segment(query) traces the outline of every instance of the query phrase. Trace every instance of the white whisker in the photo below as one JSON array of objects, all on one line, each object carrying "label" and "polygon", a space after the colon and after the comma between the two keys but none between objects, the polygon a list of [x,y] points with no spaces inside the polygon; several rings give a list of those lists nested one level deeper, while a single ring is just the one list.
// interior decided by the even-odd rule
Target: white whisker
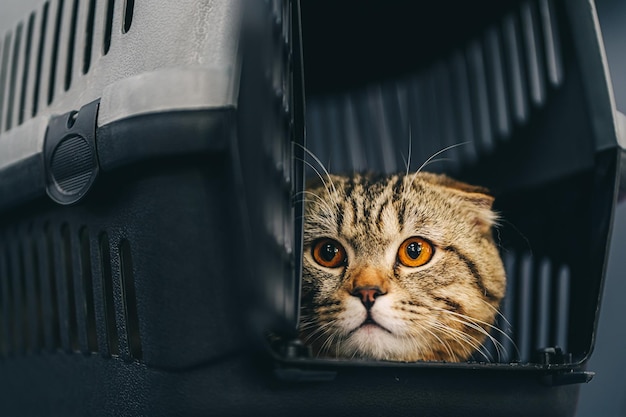
[{"label": "white whisker", "polygon": [[467,141],[448,146],[436,152],[427,159],[417,170],[414,175],[418,174],[429,162],[439,155],[447,151],[457,147],[467,145],[471,143],[472,142]]}]

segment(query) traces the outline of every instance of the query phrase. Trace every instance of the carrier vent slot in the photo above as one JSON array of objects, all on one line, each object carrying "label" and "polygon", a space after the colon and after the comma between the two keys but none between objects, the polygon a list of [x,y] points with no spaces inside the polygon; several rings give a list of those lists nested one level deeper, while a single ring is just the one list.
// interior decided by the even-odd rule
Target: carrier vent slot
[{"label": "carrier vent slot", "polygon": [[101,267],[102,287],[102,298],[104,305],[104,318],[106,330],[106,335],[108,354],[112,356],[119,356],[119,342],[116,318],[115,300],[110,248],[109,239],[107,233],[102,233],[99,238],[99,246]]},{"label": "carrier vent slot", "polygon": [[122,29],[123,33],[127,33],[130,30],[132,23],[134,11],[134,0],[126,0],[125,3],[123,23],[123,27]]},{"label": "carrier vent slot", "polygon": [[503,22],[504,42],[504,49],[506,52],[506,60],[510,85],[513,115],[516,122],[524,124],[528,118],[528,103],[526,82],[526,78],[521,53],[521,40],[519,34],[519,25],[514,15],[506,17]]},{"label": "carrier vent slot", "polygon": [[53,228],[50,224],[46,224],[44,228],[46,239],[47,277],[48,288],[46,288],[49,295],[50,315],[49,326],[50,324],[50,350],[62,349],[62,342],[60,320],[58,289],[56,267],[57,256],[55,252],[56,244]]},{"label": "carrier vent slot", "polygon": [[52,45],[52,55],[50,64],[50,68],[48,89],[47,104],[50,105],[54,99],[56,74],[57,70],[60,38],[62,25],[63,9],[64,0],[58,0],[56,14],[55,22],[54,39]]},{"label": "carrier vent slot", "polygon": [[42,352],[91,353],[101,352],[105,356],[121,356],[129,360],[141,361],[143,357],[131,243],[126,239],[120,239],[116,252],[112,253],[108,234],[104,232],[93,238],[86,226],[75,227],[66,222],[59,226],[49,223],[39,226],[32,224],[23,229],[19,224],[15,230],[2,231],[0,251],[0,357]]},{"label": "carrier vent slot", "polygon": [[92,258],[89,233],[86,227],[82,227],[79,232],[80,248],[80,255],[81,271],[83,290],[84,303],[82,303],[83,313],[86,320],[87,348],[89,352],[98,352],[97,326],[96,321],[94,298],[92,266]]},{"label": "carrier vent slot", "polygon": [[13,278],[15,274],[15,260],[11,252],[9,247],[6,247],[4,252],[5,258],[5,272],[6,274],[3,280],[5,284],[4,289],[4,296],[5,312],[7,323],[7,336],[8,354],[11,355],[15,354],[17,350],[17,325],[16,304]]},{"label": "carrier vent slot", "polygon": [[113,25],[116,24],[115,14],[119,12],[121,16],[119,20],[121,34],[130,31],[134,18],[135,0],[125,0],[123,6],[116,9],[115,0],[107,0],[102,6],[95,0],[48,0],[43,3],[41,10],[32,12],[26,21],[18,23],[13,30],[7,31],[0,41],[0,132],[7,131],[35,116],[45,107],[52,105],[60,92],[70,91],[78,75],[88,73],[94,64],[94,43],[101,45],[100,54],[108,54],[114,33]]},{"label": "carrier vent slot", "polygon": [[82,69],[82,73],[85,74],[89,71],[91,64],[91,58],[93,45],[94,31],[95,18],[96,0],[89,0],[86,26],[85,35],[84,56]]},{"label": "carrier vent slot", "polygon": [[8,300],[7,277],[9,276],[8,265],[8,260],[4,248],[0,248],[0,357],[6,357],[9,352],[9,348],[8,343],[10,339],[10,334],[9,329],[10,321],[8,307]]},{"label": "carrier vent slot", "polygon": [[[448,58],[432,64],[418,74],[327,96],[310,97],[307,103],[308,148],[332,171],[345,172],[364,169],[387,172],[405,170],[409,130],[411,134],[411,170],[416,169],[438,152],[451,146],[459,146],[443,153],[430,162],[449,161],[446,165],[432,164],[429,169],[454,171],[461,165],[474,165],[479,157],[493,152],[500,141],[508,140],[515,126],[529,123],[533,109],[545,105],[549,93],[548,86],[557,87],[562,83],[563,69],[558,31],[553,13],[553,0],[526,1],[496,24],[487,28],[482,35],[453,51]],[[407,109],[409,114],[405,120],[404,113]]]},{"label": "carrier vent slot", "polygon": [[76,291],[74,281],[74,269],[72,259],[72,253],[73,247],[70,232],[69,224],[63,224],[61,228],[61,232],[63,255],[63,272],[65,276],[65,288],[67,300],[67,322],[69,337],[69,349],[76,352],[80,350],[78,334],[78,325],[76,305]]},{"label": "carrier vent slot", "polygon": [[31,13],[28,23],[24,56],[24,67],[23,65],[20,99],[18,118],[18,125],[21,125],[24,121],[26,106],[27,91],[30,73],[31,54],[33,39],[33,33],[35,22],[35,14]]},{"label": "carrier vent slot", "polygon": [[467,48],[467,55],[468,65],[470,72],[470,90],[472,94],[472,108],[474,112],[476,135],[476,147],[481,150],[481,153],[490,153],[494,146],[491,125],[491,114],[487,94],[488,90],[485,69],[483,48],[481,42],[475,41]]},{"label": "carrier vent slot", "polygon": [[552,334],[557,338],[551,341],[550,345],[555,345],[561,347],[564,352],[568,352],[568,336],[569,322],[570,300],[571,275],[570,270],[567,266],[561,266],[557,272],[556,279],[552,284],[555,288],[554,293],[554,298],[556,315],[553,317],[552,328]]},{"label": "carrier vent slot", "polygon": [[76,33],[78,16],[79,0],[74,0],[72,8],[69,37],[68,41],[67,50],[66,63],[65,80],[64,87],[65,91],[69,90],[72,80],[73,65],[75,52]]},{"label": "carrier vent slot", "polygon": [[7,131],[11,129],[13,124],[13,120],[15,99],[15,95],[18,81],[17,80],[19,73],[19,62],[23,28],[23,24],[21,22],[17,27],[12,48],[12,54],[9,79],[8,91],[8,95],[6,103],[6,121],[4,130]]},{"label": "carrier vent slot", "polygon": [[41,81],[44,54],[46,37],[46,33],[48,25],[49,13],[49,2],[45,2],[42,11],[38,45],[37,52],[37,62],[33,93],[32,110],[31,114],[33,118],[37,115],[40,97]]},{"label": "carrier vent slot", "polygon": [[502,37],[501,32],[494,27],[487,30],[484,40],[485,50],[485,62],[487,79],[491,80],[488,91],[490,104],[490,111],[493,116],[492,125],[498,138],[503,139],[507,139],[512,131],[508,101],[508,92],[506,87],[504,62],[502,46]]},{"label": "carrier vent slot", "polygon": [[[453,91],[457,91],[455,101],[457,105],[455,109],[456,117],[459,128],[458,144],[463,144],[460,148],[463,159],[472,162],[476,159],[476,153],[474,131],[474,122],[471,116],[470,82],[468,78],[467,64],[461,53],[457,52],[453,56],[451,61],[453,77]],[[429,157],[424,154],[415,155],[421,160],[425,160]],[[421,137],[415,138],[420,141],[428,141],[427,137]]]},{"label": "carrier vent slot", "polygon": [[16,338],[17,347],[16,352],[22,354],[30,350],[31,347],[28,335],[30,327],[30,323],[28,319],[28,308],[26,276],[24,253],[23,247],[19,242],[19,238],[16,238],[15,253],[17,261],[15,277],[16,282],[14,286],[16,307],[17,339]]},{"label": "carrier vent slot", "polygon": [[4,38],[2,45],[2,61],[0,64],[0,133],[2,130],[4,119],[4,113],[7,88],[6,87],[6,82],[7,74],[9,63],[9,57],[11,42],[11,32],[7,32]]},{"label": "carrier vent slot", "polygon": [[541,21],[543,30],[544,48],[545,52],[548,78],[550,82],[554,87],[558,87],[562,83],[563,77],[563,65],[562,61],[559,34],[556,25],[556,20],[554,16],[554,6],[552,0],[539,0],[539,12],[541,16]]},{"label": "carrier vent slot", "polygon": [[[24,248],[31,253],[27,265],[31,266],[30,272],[31,276],[30,284],[28,292],[31,295],[29,304],[31,305],[31,315],[33,323],[33,330],[32,334],[34,350],[38,352],[44,349],[45,345],[44,320],[44,307],[42,293],[42,272],[41,258],[36,241],[31,238],[28,248]],[[31,229],[31,237],[33,232]]]},{"label": "carrier vent slot", "polygon": [[541,105],[545,100],[545,88],[543,56],[540,51],[541,46],[538,41],[538,29],[537,14],[535,9],[531,3],[524,3],[521,8],[521,17],[523,24],[523,33],[526,55],[530,88],[530,95],[535,105]]},{"label": "carrier vent slot", "polygon": [[[506,354],[501,357],[501,362],[517,361],[526,362],[530,361],[538,350],[558,346],[566,353],[569,310],[569,269],[565,266],[560,266],[548,259],[537,260],[528,253],[522,254],[508,254],[503,257],[507,274],[508,284],[507,294],[501,308],[501,315],[496,326],[505,333],[492,332],[501,345]],[[491,347],[492,351],[497,348]]]},{"label": "carrier vent slot", "polygon": [[108,53],[111,45],[112,32],[114,13],[115,0],[107,0],[106,14],[105,19],[103,45],[103,52],[105,56]]},{"label": "carrier vent slot", "polygon": [[126,240],[122,240],[119,248],[120,262],[122,298],[126,328],[127,337],[130,355],[132,359],[142,360],[142,351],[139,324],[139,320],[137,308],[134,275],[130,243]]}]

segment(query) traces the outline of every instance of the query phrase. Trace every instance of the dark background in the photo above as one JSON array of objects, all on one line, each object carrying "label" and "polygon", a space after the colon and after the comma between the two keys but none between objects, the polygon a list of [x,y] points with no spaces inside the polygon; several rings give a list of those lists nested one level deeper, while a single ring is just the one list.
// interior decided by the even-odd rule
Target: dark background
[{"label": "dark background", "polygon": [[[626,203],[617,208],[605,287],[595,350],[587,369],[597,372],[595,378],[588,384],[582,385],[577,417],[611,417],[626,416],[626,324],[626,255]],[[597,0],[596,2],[615,94],[617,109],[626,112],[626,0]],[[32,10],[42,4],[43,0],[1,0],[0,9],[0,33],[6,28],[14,26],[18,19],[22,19]]]}]

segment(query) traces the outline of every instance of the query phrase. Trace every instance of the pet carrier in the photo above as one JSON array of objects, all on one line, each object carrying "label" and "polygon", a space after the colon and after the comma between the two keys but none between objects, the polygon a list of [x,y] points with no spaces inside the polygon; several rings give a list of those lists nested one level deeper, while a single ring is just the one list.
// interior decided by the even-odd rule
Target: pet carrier
[{"label": "pet carrier", "polygon": [[[584,365],[592,349],[622,149],[593,5],[585,0],[464,1],[414,2],[200,0],[137,2],[130,1],[50,0],[2,35],[0,54],[0,414],[9,415],[375,415],[388,414],[573,415],[579,384],[591,378]],[[491,356],[464,363],[402,363],[314,358],[297,340],[301,214],[300,194],[305,174],[306,147],[332,172],[403,170],[410,140],[412,170],[443,148],[465,142],[440,155],[451,160],[427,166],[491,188],[504,222],[500,238],[510,283],[500,324],[515,344],[502,337],[505,353],[491,346]],[[302,143],[306,115],[307,143]]]}]

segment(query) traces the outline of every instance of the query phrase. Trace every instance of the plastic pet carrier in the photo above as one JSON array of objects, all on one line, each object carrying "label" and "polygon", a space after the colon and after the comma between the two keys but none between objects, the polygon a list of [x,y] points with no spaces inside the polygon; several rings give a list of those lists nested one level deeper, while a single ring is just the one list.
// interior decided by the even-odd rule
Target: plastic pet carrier
[{"label": "plastic pet carrier", "polygon": [[[593,376],[584,366],[592,351],[623,142],[618,133],[623,119],[615,113],[594,7],[587,0],[463,1],[185,0],[181,1],[48,0],[0,38],[0,415],[495,415],[574,415],[579,384]],[[462,363],[419,362],[409,363],[315,358],[297,339],[300,278],[302,191],[310,151],[331,172],[404,171],[409,149],[412,170],[447,147],[426,168],[491,188],[504,221],[498,232],[509,283],[498,326],[507,334],[484,355]]]}]

